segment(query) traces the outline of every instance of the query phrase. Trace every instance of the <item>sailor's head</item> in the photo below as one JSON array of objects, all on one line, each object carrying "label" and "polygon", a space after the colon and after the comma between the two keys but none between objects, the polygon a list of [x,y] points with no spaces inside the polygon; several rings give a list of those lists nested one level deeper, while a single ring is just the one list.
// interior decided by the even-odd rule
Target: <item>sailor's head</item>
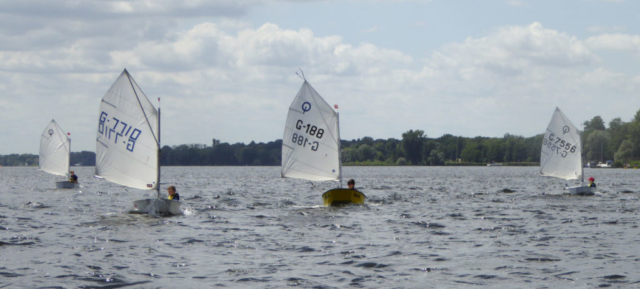
[{"label": "sailor's head", "polygon": [[73,175],[74,173],[73,169],[72,171],[71,169],[70,174]]},{"label": "sailor's head", "polygon": [[173,186],[169,186],[167,189],[168,194],[169,192],[169,195],[172,195],[176,193],[176,187],[172,185]]},{"label": "sailor's head", "polygon": [[349,185],[347,186],[351,189],[353,189],[355,185],[355,183],[354,179],[350,179],[347,184]]},{"label": "sailor's head", "polygon": [[594,177],[589,177],[591,178],[588,178],[589,183],[590,182],[594,182],[595,181]]}]

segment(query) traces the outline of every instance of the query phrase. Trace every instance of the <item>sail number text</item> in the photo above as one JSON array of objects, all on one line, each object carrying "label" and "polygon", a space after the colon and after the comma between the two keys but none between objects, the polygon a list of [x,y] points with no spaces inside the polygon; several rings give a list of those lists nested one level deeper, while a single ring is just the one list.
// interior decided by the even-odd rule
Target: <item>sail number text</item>
[{"label": "sail number text", "polygon": [[[297,120],[295,127],[300,133],[293,133],[291,141],[295,144],[300,146],[305,147],[309,144],[311,151],[317,151],[319,146],[319,141],[314,141],[313,137],[320,139],[323,137],[325,130],[313,125],[307,123],[306,126],[302,120]],[[302,135],[303,133],[311,136],[311,141],[309,138]]]},{"label": "sail number text", "polygon": [[[103,111],[100,116],[99,120],[98,133],[102,135],[105,138],[109,140],[113,139],[115,144],[117,144],[119,139],[123,144],[126,144],[126,149],[131,152],[133,152],[136,142],[141,133],[141,131],[114,117],[108,119],[108,114]],[[109,124],[116,124],[112,126],[114,127],[109,127]]]},{"label": "sail number text", "polygon": [[569,152],[572,153],[576,153],[577,147],[566,141],[556,136],[552,132],[548,138],[543,139],[543,146],[547,146],[550,149],[563,157],[563,158],[567,156]]},{"label": "sail number text", "polygon": [[302,120],[298,120],[296,123],[296,129],[305,131],[305,133],[309,134],[309,135],[317,137],[319,139],[321,139],[324,133],[324,129],[318,129],[315,125],[307,124],[305,126]]}]

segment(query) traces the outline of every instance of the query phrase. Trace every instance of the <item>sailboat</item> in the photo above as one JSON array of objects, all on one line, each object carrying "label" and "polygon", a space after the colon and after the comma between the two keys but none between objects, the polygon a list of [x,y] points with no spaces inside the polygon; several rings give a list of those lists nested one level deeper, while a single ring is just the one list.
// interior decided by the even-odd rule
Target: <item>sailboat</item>
[{"label": "sailboat", "polygon": [[286,121],[282,146],[282,164],[281,177],[286,178],[295,178],[313,181],[338,181],[340,184],[339,188],[329,190],[322,195],[325,205],[334,205],[346,203],[364,203],[365,195],[359,191],[341,188],[342,175],[339,126],[339,115],[314,89],[302,75],[304,82],[292,103],[289,109],[288,116]]},{"label": "sailboat", "polygon": [[[69,177],[70,165],[70,150],[71,140],[68,136],[59,126],[53,118],[43,132],[41,138],[39,156],[39,169],[43,171],[51,174]],[[72,182],[68,181],[60,181],[56,182],[56,188],[65,188],[69,189],[78,187],[78,182]]]},{"label": "sailboat", "polygon": [[554,114],[544,136],[542,144],[540,164],[540,173],[545,176],[549,176],[567,180],[581,179],[581,185],[572,187],[567,186],[564,190],[568,190],[570,194],[588,194],[595,193],[595,188],[584,186],[584,169],[582,163],[582,144],[580,132],[578,130],[562,112],[557,106]]},{"label": "sailboat", "polygon": [[157,194],[156,198],[133,201],[133,210],[137,212],[165,214],[181,214],[180,203],[174,200],[160,199],[160,110],[155,108],[126,69],[125,69],[103,97],[101,102],[96,143],[96,162],[95,173],[96,177],[105,179],[114,183],[133,188],[145,190],[156,190]]}]

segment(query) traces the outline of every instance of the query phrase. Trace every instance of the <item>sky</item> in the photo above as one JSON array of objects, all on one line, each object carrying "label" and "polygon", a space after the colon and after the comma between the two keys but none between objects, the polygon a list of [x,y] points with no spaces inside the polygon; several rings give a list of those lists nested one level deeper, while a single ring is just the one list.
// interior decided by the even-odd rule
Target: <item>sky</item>
[{"label": "sky", "polygon": [[402,132],[419,129],[432,139],[445,135],[501,137],[507,133],[528,137],[543,133],[558,106],[576,126],[599,115],[607,122],[616,117],[629,122],[640,108],[640,1],[622,0],[485,0],[378,0],[374,1],[184,0],[81,1],[75,0],[0,0],[0,154],[38,153],[41,134],[52,118],[72,137],[72,151],[95,151],[100,101],[108,89],[125,67],[155,106],[161,97],[162,145],[211,144],[213,137],[227,143],[267,142],[282,138],[288,108],[303,82],[295,73],[302,69],[307,80],[329,104],[339,104],[341,139],[374,138],[402,138]]}]

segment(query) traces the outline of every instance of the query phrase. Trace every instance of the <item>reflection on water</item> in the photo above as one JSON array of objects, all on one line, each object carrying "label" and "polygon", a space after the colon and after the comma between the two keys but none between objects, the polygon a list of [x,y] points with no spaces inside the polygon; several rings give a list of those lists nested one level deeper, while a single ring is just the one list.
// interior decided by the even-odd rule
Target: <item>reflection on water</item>
[{"label": "reflection on water", "polygon": [[289,286],[328,288],[362,287],[367,288],[421,288],[427,286],[442,288],[477,286],[520,288],[580,288],[638,286],[640,267],[638,260],[638,194],[640,170],[586,169],[586,176],[595,176],[600,193],[589,197],[562,195],[566,181],[538,176],[536,168],[498,167],[345,167],[344,176],[356,179],[357,187],[367,195],[366,205],[331,208],[322,207],[321,194],[337,184],[279,178],[279,167],[163,167],[163,187],[177,185],[185,211],[183,216],[163,217],[130,213],[132,200],[155,197],[155,192],[129,189],[92,177],[93,167],[76,168],[82,187],[74,190],[56,190],[54,182],[60,178],[29,168],[1,167],[0,182],[5,189],[0,195],[0,287],[93,287],[116,288],[130,286],[137,288],[180,287],[279,288]]}]

